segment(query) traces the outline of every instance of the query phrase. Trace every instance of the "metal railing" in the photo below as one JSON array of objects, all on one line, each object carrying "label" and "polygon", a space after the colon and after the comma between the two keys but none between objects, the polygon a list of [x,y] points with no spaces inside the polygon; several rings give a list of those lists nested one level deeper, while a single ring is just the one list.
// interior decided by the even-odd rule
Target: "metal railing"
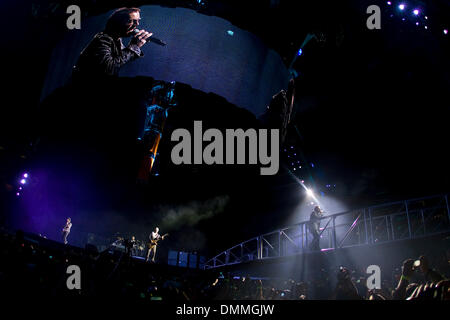
[{"label": "metal railing", "polygon": [[[429,236],[450,231],[450,213],[448,195],[446,194],[383,204],[322,217],[320,237],[320,243],[321,251],[333,250],[351,247],[377,244]],[[209,269],[229,265],[237,264],[249,261],[271,259],[316,251],[310,248],[313,238],[309,228],[309,221],[299,223],[258,236],[238,244],[220,253],[206,262],[205,269]]]}]

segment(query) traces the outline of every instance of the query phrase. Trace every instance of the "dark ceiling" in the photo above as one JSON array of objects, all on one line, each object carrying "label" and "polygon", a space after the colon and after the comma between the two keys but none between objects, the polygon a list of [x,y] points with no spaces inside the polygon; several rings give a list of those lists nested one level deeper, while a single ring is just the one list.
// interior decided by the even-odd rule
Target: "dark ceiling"
[{"label": "dark ceiling", "polygon": [[[3,60],[8,62],[4,70],[9,80],[2,88],[22,107],[3,110],[1,137],[2,146],[20,150],[27,142],[30,134],[26,129],[31,118],[26,116],[38,104],[43,81],[52,47],[65,32],[66,6],[79,3],[84,15],[96,15],[121,6],[159,5],[192,8],[201,13],[223,17],[239,27],[257,34],[289,64],[308,33],[316,34],[322,41],[311,40],[294,66],[300,76],[296,79],[297,95],[294,120],[299,136],[291,142],[303,150],[308,158],[317,163],[316,170],[322,184],[338,182],[345,185],[345,194],[350,197],[366,197],[370,203],[377,193],[383,199],[403,197],[448,191],[448,134],[446,117],[449,107],[447,92],[450,83],[449,70],[449,40],[441,31],[450,20],[450,2],[442,0],[432,1],[404,1],[422,9],[429,17],[428,30],[415,26],[411,19],[404,22],[394,6],[387,6],[385,1],[355,1],[211,0],[200,3],[196,1],[121,1],[102,0],[55,1],[30,0],[21,3],[16,1],[2,1],[2,30],[13,29],[4,34]],[[368,30],[366,26],[367,6],[378,3],[382,10],[382,30]]]}]

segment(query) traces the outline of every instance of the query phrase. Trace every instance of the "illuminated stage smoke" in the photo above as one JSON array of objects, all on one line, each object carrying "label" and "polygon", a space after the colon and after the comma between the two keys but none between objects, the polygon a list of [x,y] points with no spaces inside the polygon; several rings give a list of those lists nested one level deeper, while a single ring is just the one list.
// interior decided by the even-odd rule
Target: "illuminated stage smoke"
[{"label": "illuminated stage smoke", "polygon": [[209,219],[219,213],[222,213],[229,200],[229,196],[219,196],[203,202],[201,201],[193,201],[187,204],[176,207],[168,206],[162,206],[160,209],[161,223],[160,221],[161,228],[168,229],[178,229],[184,226],[194,226],[202,220]]},{"label": "illuminated stage smoke", "polygon": [[96,213],[96,221],[102,221],[102,223],[94,225],[90,218],[89,212],[84,212],[78,217],[79,223],[83,225],[94,233],[98,233],[111,236],[115,234],[119,236],[128,238],[134,235],[138,240],[147,241],[149,235],[154,228],[158,226],[161,233],[170,233],[170,247],[187,251],[196,251],[204,249],[206,244],[206,237],[197,227],[200,221],[209,219],[223,212],[229,201],[229,196],[219,196],[203,201],[192,201],[186,204],[174,206],[175,205],[162,205],[154,209],[150,212],[139,212],[139,218],[132,218],[124,212],[114,211],[100,213]]}]

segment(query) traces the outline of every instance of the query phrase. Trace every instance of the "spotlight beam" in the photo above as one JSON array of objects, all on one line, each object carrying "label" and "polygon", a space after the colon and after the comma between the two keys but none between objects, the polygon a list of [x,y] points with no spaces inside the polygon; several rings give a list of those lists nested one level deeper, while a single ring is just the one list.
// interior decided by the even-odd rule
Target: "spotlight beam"
[{"label": "spotlight beam", "polygon": [[296,182],[304,188],[308,196],[314,199],[316,203],[320,204],[313,191],[314,190],[312,190],[305,186],[305,184],[299,179],[288,169],[289,174],[296,180]]}]

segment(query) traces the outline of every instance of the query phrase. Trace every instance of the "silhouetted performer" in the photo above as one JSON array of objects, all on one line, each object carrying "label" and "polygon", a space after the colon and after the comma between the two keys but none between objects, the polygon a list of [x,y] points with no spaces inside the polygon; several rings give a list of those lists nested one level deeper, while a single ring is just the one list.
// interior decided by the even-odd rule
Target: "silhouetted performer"
[{"label": "silhouetted performer", "polygon": [[264,114],[259,117],[259,121],[260,121],[263,127],[267,128],[280,129],[280,141],[282,145],[285,142],[288,130],[288,126],[290,122],[294,104],[295,96],[295,83],[293,78],[289,82],[287,90],[282,90],[277,93],[273,96],[271,101]]},{"label": "silhouetted performer", "polygon": [[71,228],[72,226],[71,219],[70,217],[66,219],[66,224],[63,228],[62,231],[62,235],[64,244],[66,244],[68,243],[67,239],[69,234],[70,234]]},{"label": "silhouetted performer", "polygon": [[140,23],[140,8],[122,8],[115,11],[108,20],[104,31],[96,34],[93,39],[82,52],[73,71],[73,79],[83,81],[88,80],[92,81],[99,77],[110,76],[117,76],[120,68],[128,62],[136,59],[144,55],[141,48],[152,34],[144,30],[140,30],[136,35],[134,35],[126,47],[122,42],[122,38],[133,35],[134,31]]},{"label": "silhouetted performer", "polygon": [[149,259],[152,252],[153,252],[152,259],[150,260],[154,263],[155,262],[157,245],[159,240],[164,240],[164,238],[166,235],[161,236],[159,233],[159,229],[157,226],[154,231],[150,234],[149,239],[150,240],[149,244],[149,248],[147,254],[146,261],[147,263]]},{"label": "silhouetted performer", "polygon": [[319,246],[320,238],[320,219],[323,215],[323,212],[319,206],[315,206],[315,207],[313,211],[310,216],[309,225],[310,232],[311,232],[313,236],[313,240],[311,244],[311,249],[314,250],[320,250],[320,244]]},{"label": "silhouetted performer", "polygon": [[132,236],[131,239],[126,239],[125,243],[126,253],[129,256],[135,255],[136,252],[135,251],[136,241],[135,236]]}]

